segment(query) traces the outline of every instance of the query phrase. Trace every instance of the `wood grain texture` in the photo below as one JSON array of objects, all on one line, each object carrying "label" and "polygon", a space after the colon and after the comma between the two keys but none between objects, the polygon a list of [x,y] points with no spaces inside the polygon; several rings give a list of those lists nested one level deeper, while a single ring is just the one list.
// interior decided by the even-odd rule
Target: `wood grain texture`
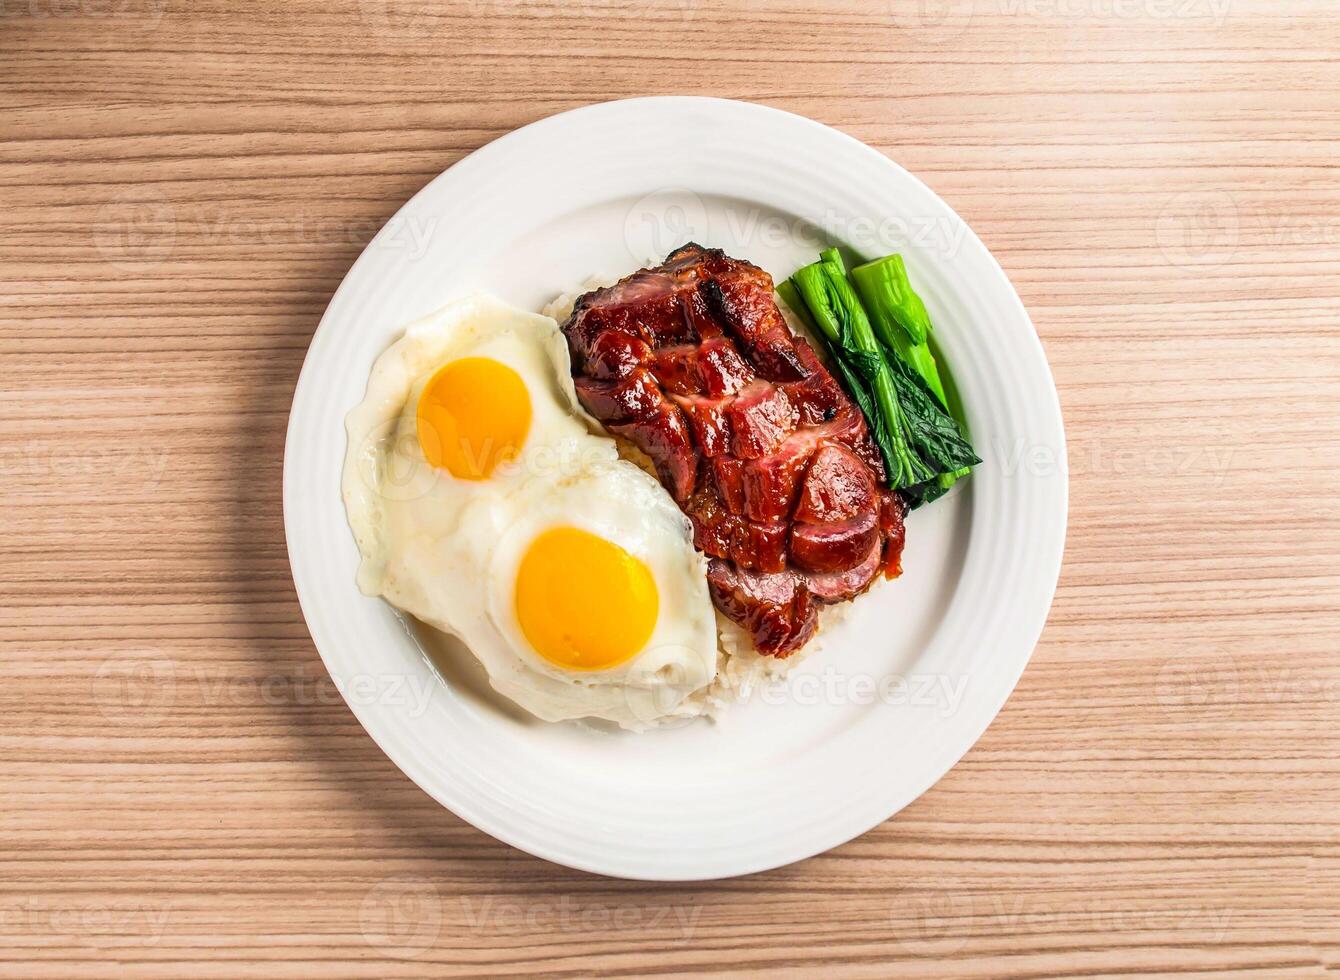
[{"label": "wood grain texture", "polygon": [[[223,3],[177,0],[0,0],[0,293],[3,603],[0,613],[0,975],[353,976],[769,973],[967,977],[1164,974],[1316,977],[1340,969],[1340,272],[1340,11],[1326,0],[928,0],[914,3],[682,0]],[[1072,508],[1065,566],[1048,629],[1016,692],[977,747],[928,794],[877,830],[826,855],[771,873],[708,885],[646,886],[556,868],[489,839],[434,804],[381,756],[326,680],[294,599],[281,529],[280,472],[286,413],[306,346],[329,297],[371,233],[431,176],[508,129],[586,102],[654,93],[703,93],[762,101],[831,123],[888,153],[939,191],[996,253],[1030,309],[1057,378],[1070,439]]]}]

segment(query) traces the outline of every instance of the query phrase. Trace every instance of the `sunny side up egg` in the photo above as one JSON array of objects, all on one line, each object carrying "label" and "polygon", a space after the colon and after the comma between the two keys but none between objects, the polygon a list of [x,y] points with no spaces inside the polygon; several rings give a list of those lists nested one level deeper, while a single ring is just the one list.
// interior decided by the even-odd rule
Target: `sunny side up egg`
[{"label": "sunny side up egg", "polygon": [[555,320],[519,310],[486,296],[471,296],[413,324],[374,364],[365,398],[346,418],[349,445],[342,482],[346,511],[361,553],[358,586],[434,628],[459,636],[482,664],[496,690],[546,722],[597,717],[636,731],[669,718],[700,714],[717,669],[716,623],[700,555],[694,550],[688,522],[656,479],[619,457],[616,445],[581,411],[572,386],[566,343]]}]

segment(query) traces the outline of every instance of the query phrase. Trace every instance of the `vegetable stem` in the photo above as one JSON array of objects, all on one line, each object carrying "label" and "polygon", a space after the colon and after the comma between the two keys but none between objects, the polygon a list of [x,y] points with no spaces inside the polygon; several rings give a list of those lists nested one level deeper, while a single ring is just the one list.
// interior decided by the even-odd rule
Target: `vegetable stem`
[{"label": "vegetable stem", "polygon": [[788,307],[812,335],[819,339],[819,329],[792,279],[787,279],[777,285],[776,291]]},{"label": "vegetable stem", "polygon": [[855,267],[852,271],[852,277],[863,299],[870,308],[872,319],[891,332],[894,327],[901,328],[913,344],[925,344],[931,329],[931,323],[924,304],[911,286],[902,255],[895,253]]},{"label": "vegetable stem", "polygon": [[935,359],[928,345],[931,324],[924,304],[912,288],[901,255],[894,254],[856,267],[852,272],[852,277],[870,315],[871,322],[880,341],[916,371],[927,382],[943,407],[948,407]]}]

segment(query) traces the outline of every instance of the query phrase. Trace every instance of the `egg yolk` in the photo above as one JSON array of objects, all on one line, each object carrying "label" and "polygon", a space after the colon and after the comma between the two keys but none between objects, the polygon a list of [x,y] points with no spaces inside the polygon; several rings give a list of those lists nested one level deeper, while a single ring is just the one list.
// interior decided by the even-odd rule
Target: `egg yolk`
[{"label": "egg yolk", "polygon": [[636,655],[648,642],[657,620],[659,599],[655,580],[645,564],[619,546],[583,530],[564,526],[544,532],[533,541],[522,561],[516,582],[516,614],[528,642],[547,660],[565,669],[591,671],[612,668]]},{"label": "egg yolk", "polygon": [[445,469],[459,479],[479,481],[488,478],[499,464],[513,460],[520,452],[530,427],[532,411],[529,393],[519,374],[508,366],[490,358],[473,357],[456,360],[442,367],[425,385],[416,407],[418,441],[430,465]]}]

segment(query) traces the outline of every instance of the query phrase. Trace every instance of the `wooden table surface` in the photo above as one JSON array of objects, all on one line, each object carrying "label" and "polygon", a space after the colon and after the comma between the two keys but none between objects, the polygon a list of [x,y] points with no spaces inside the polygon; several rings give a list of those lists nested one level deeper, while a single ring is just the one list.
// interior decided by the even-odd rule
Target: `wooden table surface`
[{"label": "wooden table surface", "polygon": [[[1167,973],[1313,977],[1340,969],[1340,178],[1340,9],[1327,0],[937,0],[832,4],[823,0],[488,0],[404,6],[389,0],[224,3],[220,0],[3,0],[0,6],[0,312],[3,354],[0,664],[0,975],[351,976],[765,973],[1009,977]],[[327,301],[369,236],[434,174],[512,128],[583,103],[660,92],[752,99],[812,116],[878,147],[924,179],[967,219],[1005,266],[1036,322],[1059,386],[1070,446],[1071,516],[1065,564],[1048,628],[1019,687],[977,747],[927,795],[863,838],[795,866],[734,881],[666,886],[608,880],[550,865],[492,840],[433,803],[383,756],[334,692],[303,625],[286,562],[279,489],[286,414],[305,349]]]}]

